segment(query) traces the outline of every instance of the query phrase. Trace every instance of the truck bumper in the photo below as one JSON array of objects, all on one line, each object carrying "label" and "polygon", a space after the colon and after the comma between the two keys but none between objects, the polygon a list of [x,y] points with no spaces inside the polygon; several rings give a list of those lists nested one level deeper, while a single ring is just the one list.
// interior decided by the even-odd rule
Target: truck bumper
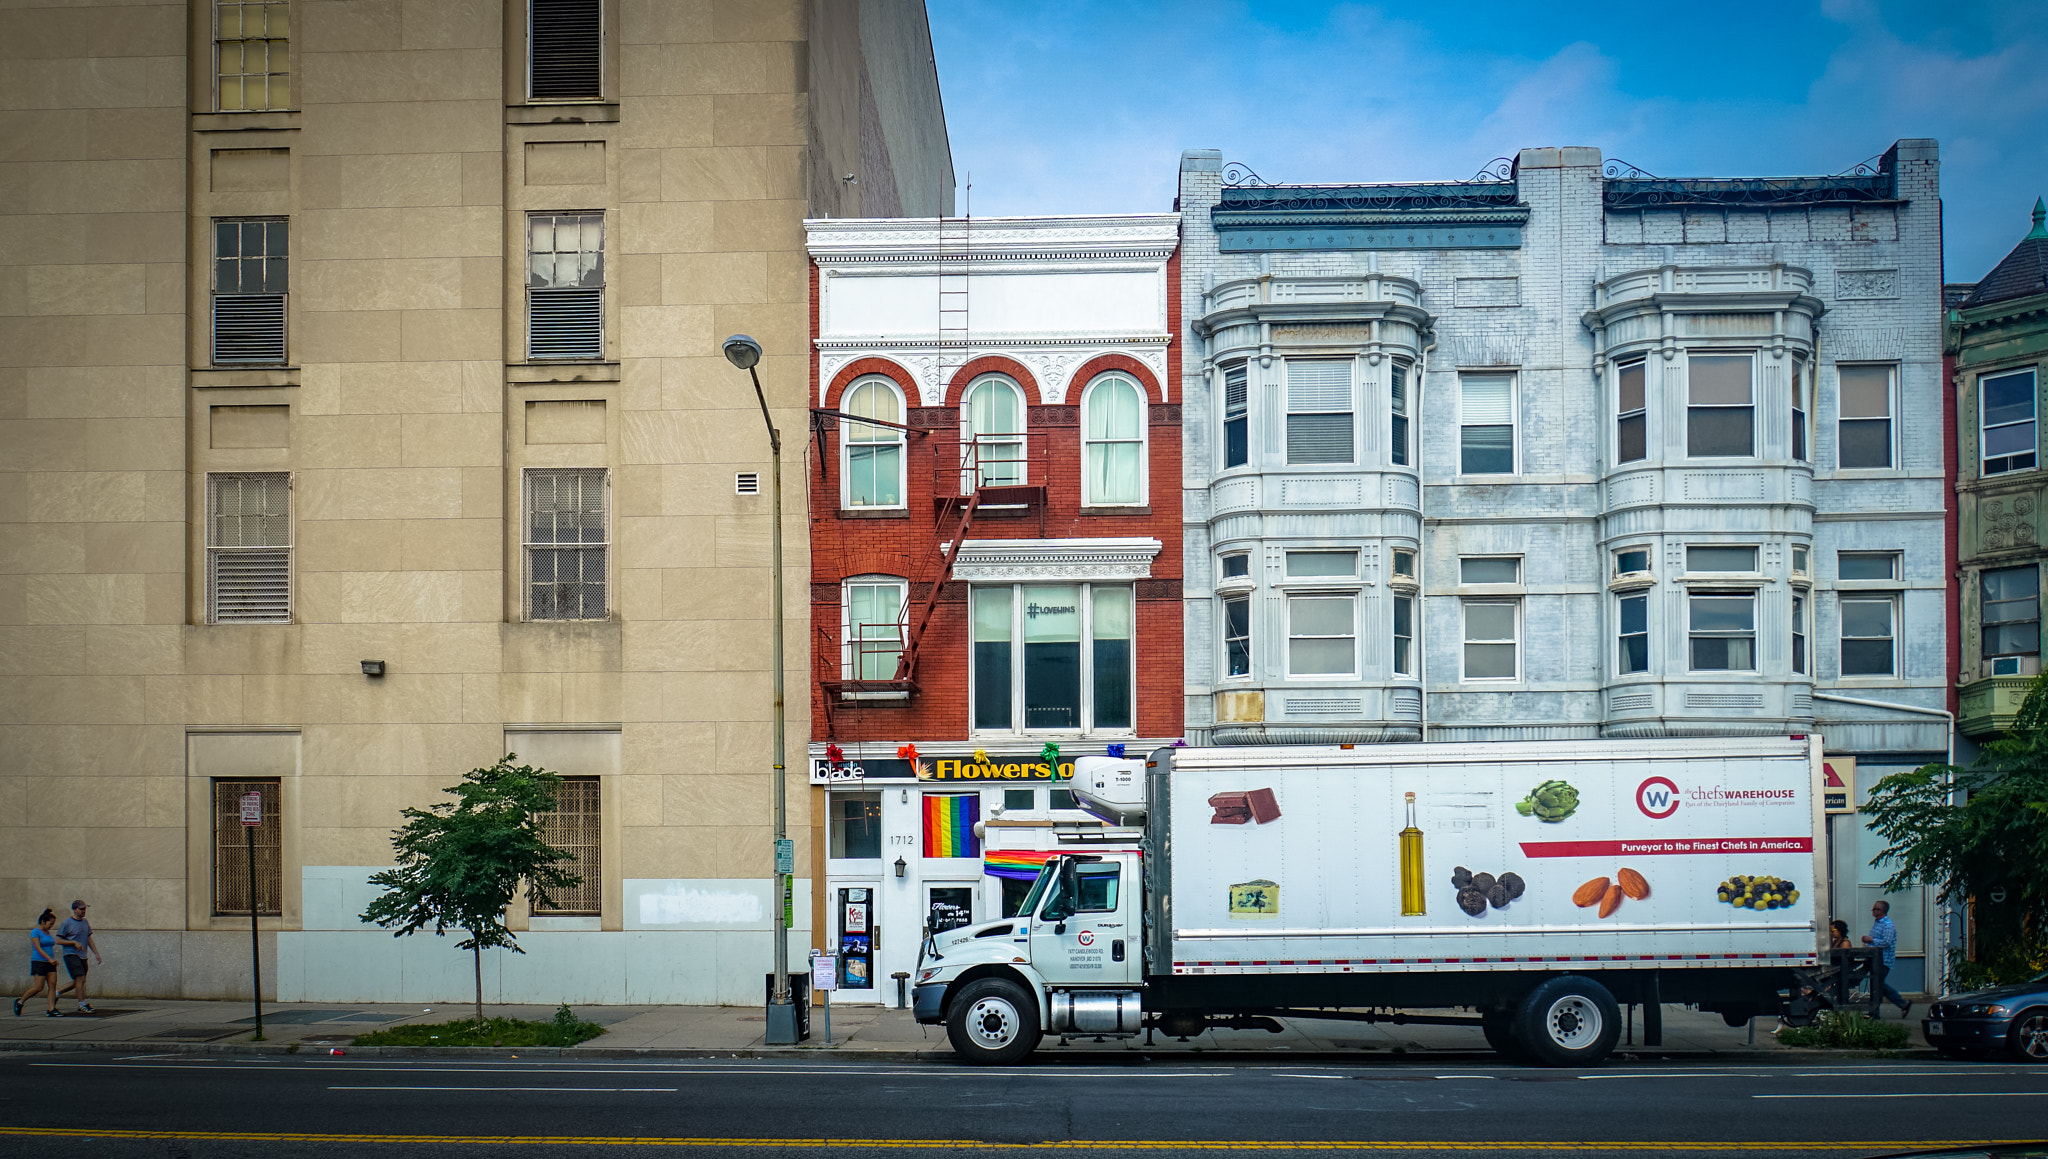
[{"label": "truck bumper", "polygon": [[914,1019],[919,1024],[939,1024],[944,1021],[942,1009],[947,983],[934,983],[915,987],[912,991],[912,1007]]}]

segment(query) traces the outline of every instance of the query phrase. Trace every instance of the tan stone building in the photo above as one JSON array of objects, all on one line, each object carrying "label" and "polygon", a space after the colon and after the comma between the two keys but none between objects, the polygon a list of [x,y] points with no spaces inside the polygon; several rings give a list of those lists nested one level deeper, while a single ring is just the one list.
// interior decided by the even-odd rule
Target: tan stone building
[{"label": "tan stone building", "polygon": [[[98,993],[246,996],[251,892],[235,800],[253,788],[265,801],[253,902],[263,929],[264,991],[285,999],[439,999],[468,993],[468,958],[431,935],[400,940],[357,922],[400,812],[509,750],[570,776],[555,831],[595,866],[589,888],[548,914],[513,915],[528,953],[485,962],[489,1001],[760,1002],[771,942],[767,441],[746,377],[719,357],[724,334],[751,332],[769,351],[759,370],[788,447],[790,670],[806,671],[802,461],[809,362],[804,217],[948,214],[954,181],[925,12],[916,0],[178,0],[172,3],[10,8],[0,19],[0,553],[0,910],[23,929],[43,907],[89,898],[106,958]],[[810,822],[800,766],[790,796],[801,871]],[[809,945],[809,882],[798,880],[792,959]],[[808,728],[799,710],[787,735],[800,755]]]}]

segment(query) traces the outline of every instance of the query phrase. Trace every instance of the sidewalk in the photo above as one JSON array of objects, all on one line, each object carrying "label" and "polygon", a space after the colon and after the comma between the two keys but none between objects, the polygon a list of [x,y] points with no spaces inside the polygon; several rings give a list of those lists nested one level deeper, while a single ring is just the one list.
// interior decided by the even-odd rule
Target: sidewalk
[{"label": "sidewalk", "polygon": [[[33,1006],[0,1026],[0,1049],[117,1048],[171,1053],[193,1051],[278,1051],[297,1043],[302,1051],[350,1048],[354,1036],[397,1024],[443,1022],[466,1015],[469,1005],[338,1004],[334,1003],[265,1005],[265,1043],[251,1044],[253,1010],[247,1002],[106,999],[93,1015],[74,1014],[66,1000],[66,1016],[51,1020]],[[578,1017],[606,1026],[606,1034],[574,1048],[520,1048],[523,1056],[631,1054],[772,1057],[817,1054],[899,1059],[952,1057],[943,1028],[918,1026],[906,1009],[841,1005],[832,1010],[832,1041],[826,1044],[823,1008],[812,1009],[812,1037],[797,1047],[769,1047],[764,1043],[765,1017],[759,1008],[688,1006],[576,1007]],[[1288,1019],[1280,1032],[1216,1029],[1183,1041],[1155,1033],[1151,1041],[1074,1039],[1065,1047],[1048,1035],[1043,1049],[1047,1054],[1252,1055],[1491,1055],[1476,1027]],[[1663,1047],[1642,1049],[1640,1017],[1617,1053],[1661,1057],[1737,1057],[1807,1052],[1781,1047],[1770,1032],[1774,1019],[1758,1018],[1755,1029],[1726,1026],[1718,1016],[1679,1007],[1665,1008]],[[555,1013],[551,1007],[486,1005],[486,1015],[545,1020]],[[366,1052],[413,1054],[429,1048],[360,1048]],[[1925,1051],[1915,1023],[1913,1047]]]}]

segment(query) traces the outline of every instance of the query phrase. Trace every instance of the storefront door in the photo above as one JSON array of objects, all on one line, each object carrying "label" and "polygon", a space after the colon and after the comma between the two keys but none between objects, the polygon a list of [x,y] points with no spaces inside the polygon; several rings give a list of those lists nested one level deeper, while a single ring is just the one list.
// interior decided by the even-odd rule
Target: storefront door
[{"label": "storefront door", "polygon": [[839,957],[839,988],[849,999],[874,1001],[879,997],[876,979],[877,957],[881,947],[881,930],[877,915],[878,883],[847,884],[836,883],[833,892],[833,913],[829,916],[835,936],[834,951]]}]

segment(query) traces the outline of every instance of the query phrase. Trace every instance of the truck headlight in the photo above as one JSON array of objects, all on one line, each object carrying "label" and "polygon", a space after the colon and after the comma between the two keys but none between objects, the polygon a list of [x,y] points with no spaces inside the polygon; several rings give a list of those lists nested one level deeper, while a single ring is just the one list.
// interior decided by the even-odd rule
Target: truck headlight
[{"label": "truck headlight", "polygon": [[922,970],[917,976],[916,980],[916,984],[921,985],[929,981],[940,973],[942,969],[936,968]]}]

